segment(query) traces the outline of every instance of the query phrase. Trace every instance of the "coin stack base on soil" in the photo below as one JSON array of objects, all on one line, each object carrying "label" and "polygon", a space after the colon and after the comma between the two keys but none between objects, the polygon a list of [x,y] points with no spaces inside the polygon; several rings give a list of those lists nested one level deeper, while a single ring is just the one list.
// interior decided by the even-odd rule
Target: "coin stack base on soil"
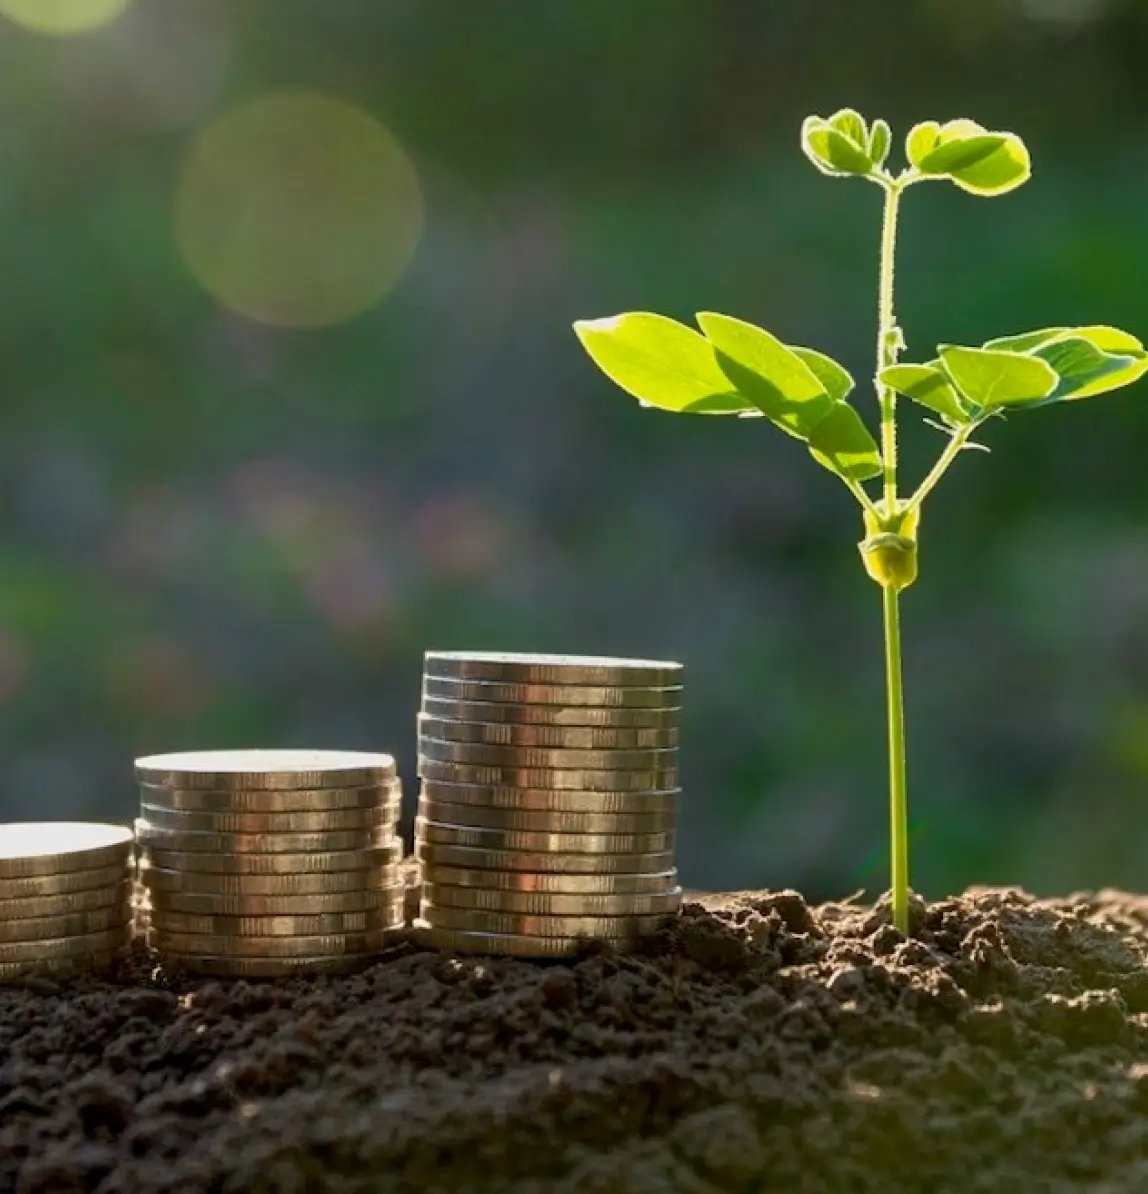
[{"label": "coin stack base on soil", "polygon": [[683,669],[679,663],[592,657],[453,652],[427,652],[418,727],[420,791],[414,843],[423,885],[415,939],[429,946],[463,952],[542,958],[568,956],[584,948],[588,939],[605,940],[623,948],[679,912],[681,895],[674,859],[678,796],[678,749]]},{"label": "coin stack base on soil", "polygon": [[380,953],[404,923],[404,886],[401,873],[402,845],[395,831],[401,808],[401,788],[392,756],[357,752],[262,750],[151,756],[136,761],[142,813],[135,827],[140,848],[141,919],[151,944],[168,962],[199,973],[231,977],[274,977],[299,971],[339,972],[358,968]]},{"label": "coin stack base on soil", "polygon": [[16,980],[34,973],[64,976],[107,967],[130,943],[132,932],[132,833],[125,827],[95,823],[51,822],[0,824],[0,982]]}]

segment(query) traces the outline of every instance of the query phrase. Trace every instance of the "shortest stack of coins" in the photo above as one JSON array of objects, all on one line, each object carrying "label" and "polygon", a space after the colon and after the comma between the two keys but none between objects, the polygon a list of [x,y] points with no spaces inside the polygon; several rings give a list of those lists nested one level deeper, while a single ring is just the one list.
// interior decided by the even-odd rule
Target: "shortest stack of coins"
[{"label": "shortest stack of coins", "polygon": [[172,962],[199,973],[231,977],[272,977],[302,970],[332,972],[354,969],[378,954],[404,922],[404,888],[400,870],[402,843],[395,833],[402,796],[391,755],[324,751],[250,750],[155,756],[136,760],[136,775],[141,788],[141,815],[135,827],[140,848],[140,878],[149,943]]},{"label": "shortest stack of coins", "polygon": [[126,828],[104,824],[57,822],[0,824],[0,980],[11,980],[35,971],[63,975],[107,966],[130,942],[132,931],[132,833]]},{"label": "shortest stack of coins", "polygon": [[681,894],[673,857],[679,790],[677,754],[683,671],[679,663],[611,658],[459,652],[427,652],[418,728],[420,791],[414,843],[423,882],[415,938],[428,945],[458,951],[538,957],[570,956],[591,939],[607,939],[620,947],[653,930],[680,908]]}]

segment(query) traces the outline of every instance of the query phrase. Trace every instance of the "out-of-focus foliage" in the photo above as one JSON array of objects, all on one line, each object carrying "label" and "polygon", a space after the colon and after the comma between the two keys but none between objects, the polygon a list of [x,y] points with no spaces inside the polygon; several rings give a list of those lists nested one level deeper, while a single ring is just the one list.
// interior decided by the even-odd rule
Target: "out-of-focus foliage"
[{"label": "out-of-focus foliage", "polygon": [[[856,559],[853,502],[805,463],[802,445],[737,419],[675,419],[619,399],[569,334],[587,310],[738,311],[791,344],[818,344],[859,379],[850,401],[865,413],[875,313],[869,296],[878,205],[825,184],[801,157],[795,133],[804,114],[852,104],[903,129],[934,112],[1024,131],[1035,165],[1032,183],[988,210],[953,187],[928,187],[905,212],[897,279],[910,360],[928,360],[937,344],[977,345],[1004,328],[1072,327],[1088,320],[1148,332],[1147,9],[1135,0],[1009,0],[732,3],[401,4],[383,0],[137,0],[107,26],[68,37],[39,34],[0,17],[0,814],[131,816],[133,753],[212,746],[289,743],[393,749],[411,777],[421,650],[429,646],[664,654],[687,662],[685,881],[708,886],[794,884],[820,895],[884,882],[884,772],[877,594]],[[1148,381],[1122,395],[992,427],[993,461],[968,453],[930,503],[922,578],[903,601],[917,885],[932,894],[973,881],[1017,881],[1045,890],[1145,881],[1148,733]],[[198,283],[177,231],[181,191],[198,137],[245,104],[284,93],[328,96],[367,114],[411,161],[419,187],[421,242],[380,303],[347,323],[283,331],[224,310]],[[314,157],[278,193],[303,262],[339,231],[315,206]],[[901,449],[907,482],[936,456],[936,434],[907,410]],[[238,218],[210,230],[248,250]],[[395,216],[393,261],[415,226]],[[331,184],[339,201],[359,193],[354,173]]]}]

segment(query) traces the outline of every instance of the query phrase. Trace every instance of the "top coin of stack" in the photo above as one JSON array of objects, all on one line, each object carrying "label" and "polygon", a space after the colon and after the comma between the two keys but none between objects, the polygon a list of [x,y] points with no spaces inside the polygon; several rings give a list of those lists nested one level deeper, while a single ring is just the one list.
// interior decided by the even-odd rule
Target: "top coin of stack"
[{"label": "top coin of stack", "polygon": [[415,843],[423,883],[416,938],[428,945],[465,951],[540,957],[573,954],[589,936],[624,943],[653,928],[681,906],[674,852],[679,787],[677,757],[683,670],[679,663],[593,657],[456,652],[427,652],[418,727],[420,791]]},{"label": "top coin of stack", "polygon": [[135,767],[141,790],[141,816],[137,823],[141,884],[145,892],[150,944],[191,970],[223,976],[273,976],[300,970],[349,970],[380,952],[391,933],[403,925],[404,887],[400,871],[402,844],[395,831],[401,804],[401,787],[391,755],[327,751],[267,750],[208,752],[140,758]]},{"label": "top coin of stack", "polygon": [[127,828],[104,824],[60,822],[56,823],[16,823],[0,825],[0,980],[16,978],[36,970],[63,975],[108,964],[130,941],[132,929],[132,834]]}]

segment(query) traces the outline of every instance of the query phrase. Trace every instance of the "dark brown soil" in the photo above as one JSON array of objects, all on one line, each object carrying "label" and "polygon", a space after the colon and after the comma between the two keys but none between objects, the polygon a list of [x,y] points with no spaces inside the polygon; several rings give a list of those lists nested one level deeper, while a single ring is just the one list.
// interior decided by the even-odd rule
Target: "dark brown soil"
[{"label": "dark brown soil", "polygon": [[117,982],[0,990],[0,1190],[21,1194],[442,1191],[646,1194],[663,1191],[810,1194],[1124,1194],[1148,1189],[1148,901],[1109,892],[1041,902],[1017,891],[981,890],[928,907],[915,940],[903,940],[879,910],[838,903],[811,909],[792,891],[701,898],[639,956],[594,955],[569,965],[449,959],[404,945],[360,976],[270,984],[164,979],[141,951]]}]

